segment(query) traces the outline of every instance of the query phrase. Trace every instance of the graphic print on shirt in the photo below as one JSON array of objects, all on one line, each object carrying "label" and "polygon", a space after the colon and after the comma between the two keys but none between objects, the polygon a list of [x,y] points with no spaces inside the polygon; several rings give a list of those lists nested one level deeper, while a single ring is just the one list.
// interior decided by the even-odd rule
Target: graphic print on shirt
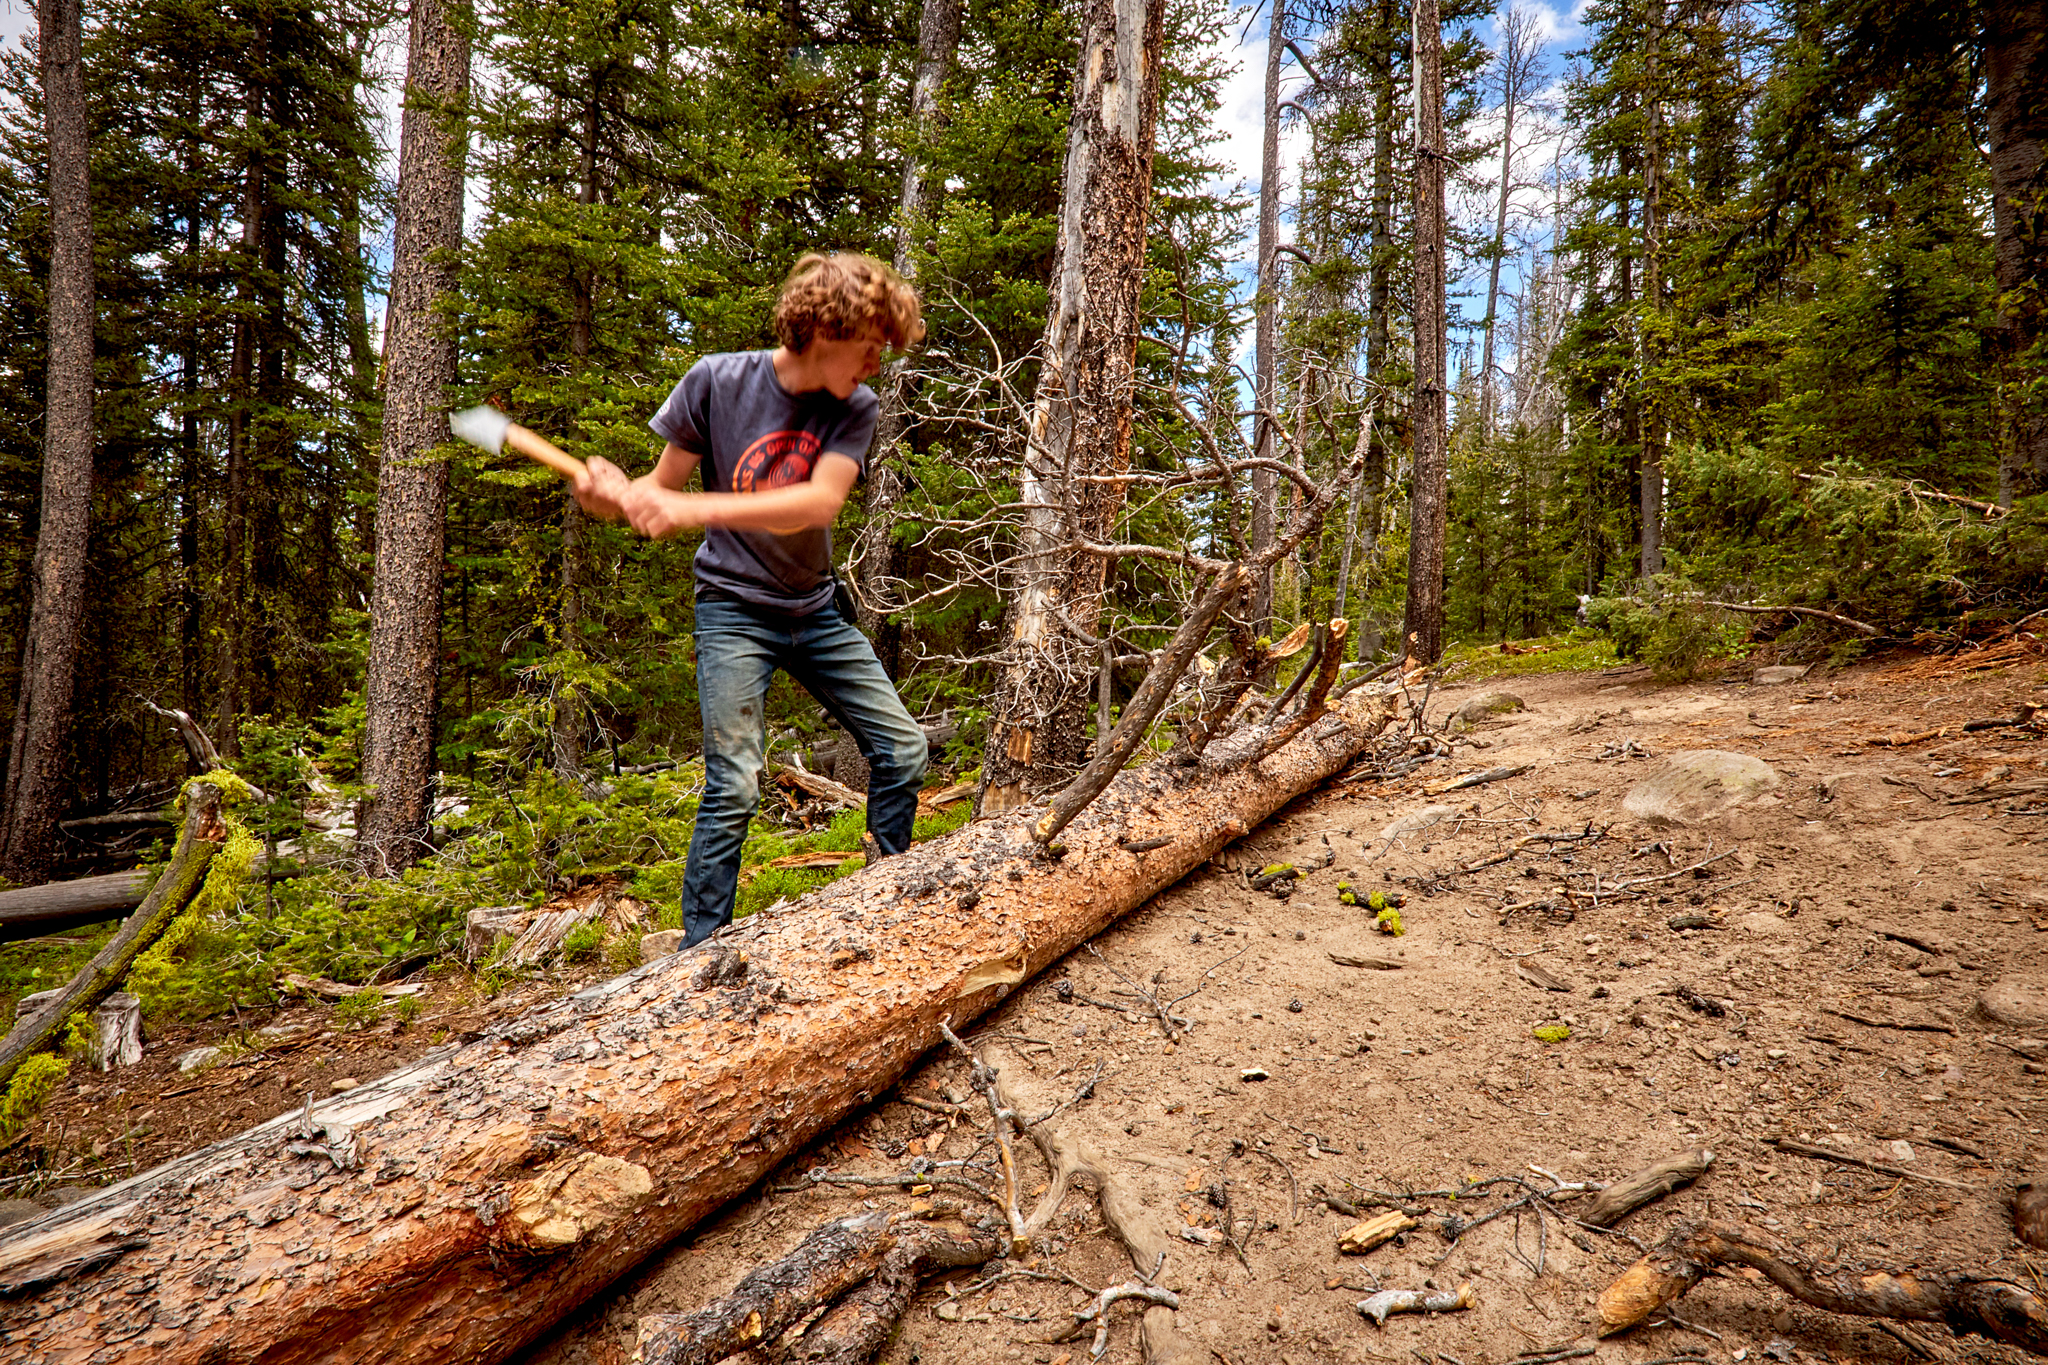
[{"label": "graphic print on shirt", "polygon": [[782,430],[765,434],[748,446],[735,465],[732,482],[734,491],[744,493],[790,486],[808,482],[821,445],[819,438],[810,431]]}]

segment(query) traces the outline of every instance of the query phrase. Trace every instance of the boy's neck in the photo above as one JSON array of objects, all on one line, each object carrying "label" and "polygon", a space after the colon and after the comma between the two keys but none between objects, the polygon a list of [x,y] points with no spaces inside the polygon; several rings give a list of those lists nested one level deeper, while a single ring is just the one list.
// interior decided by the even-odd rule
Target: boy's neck
[{"label": "boy's neck", "polygon": [[795,352],[783,345],[777,345],[771,358],[777,381],[785,391],[793,396],[818,390],[824,386],[822,379],[816,373],[811,357]]}]

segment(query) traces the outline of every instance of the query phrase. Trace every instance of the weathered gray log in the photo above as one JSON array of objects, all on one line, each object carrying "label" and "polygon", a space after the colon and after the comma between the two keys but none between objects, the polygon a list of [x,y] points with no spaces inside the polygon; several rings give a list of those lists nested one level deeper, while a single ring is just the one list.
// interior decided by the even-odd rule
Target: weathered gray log
[{"label": "weathered gray log", "polygon": [[108,943],[60,991],[55,1001],[32,1017],[19,1020],[0,1043],[0,1085],[5,1085],[25,1058],[47,1046],[72,1013],[91,1009],[121,984],[134,960],[160,936],[198,891],[215,855],[227,838],[221,789],[212,782],[198,781],[188,786],[183,827],[170,861],[156,879],[143,903]]},{"label": "weathered gray log", "polygon": [[134,870],[68,881],[47,883],[0,892],[0,943],[11,942],[123,916],[142,902],[151,877],[147,871]]},{"label": "weathered gray log", "polygon": [[[1065,834],[1066,858],[1048,859],[1031,836],[1032,811],[978,823],[832,884],[775,914],[755,915],[704,943],[496,1027],[478,1042],[436,1050],[409,1067],[108,1188],[35,1222],[0,1231],[0,1289],[23,1297],[0,1308],[10,1362],[39,1365],[113,1358],[179,1362],[491,1362],[508,1358],[628,1269],[725,1205],[851,1110],[880,1096],[952,1025],[958,1028],[1299,795],[1350,766],[1377,730],[1377,713],[1361,703],[1357,719],[1336,710],[1282,751],[1219,782],[1158,762],[1123,774]],[[594,1196],[545,1189],[569,1163],[598,1155],[615,1164]],[[639,1172],[647,1181],[644,1199],[626,1197]],[[1118,845],[1170,841],[1137,855]]]}]

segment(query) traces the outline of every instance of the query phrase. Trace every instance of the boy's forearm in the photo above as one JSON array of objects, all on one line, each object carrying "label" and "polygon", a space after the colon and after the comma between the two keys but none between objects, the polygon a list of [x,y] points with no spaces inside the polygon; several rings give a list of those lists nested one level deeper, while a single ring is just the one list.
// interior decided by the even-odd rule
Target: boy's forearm
[{"label": "boy's forearm", "polygon": [[813,484],[803,484],[749,493],[706,493],[689,495],[703,515],[703,524],[738,530],[769,530],[816,529],[830,526],[843,504],[843,498]]}]

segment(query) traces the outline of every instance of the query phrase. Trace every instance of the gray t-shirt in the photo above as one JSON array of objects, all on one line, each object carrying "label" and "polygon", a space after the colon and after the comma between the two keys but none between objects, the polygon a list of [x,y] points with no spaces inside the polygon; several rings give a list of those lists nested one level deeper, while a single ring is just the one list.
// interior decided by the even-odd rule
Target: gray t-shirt
[{"label": "gray t-shirt", "polygon": [[[878,411],[877,395],[862,384],[844,401],[822,389],[794,396],[784,389],[775,374],[771,350],[706,355],[689,370],[648,424],[664,440],[699,456],[706,491],[753,492],[808,482],[821,455],[834,452],[857,461],[863,473]],[[750,604],[793,615],[809,615],[825,607],[833,597],[830,529],[805,530],[789,534],[709,527],[693,561],[697,584]]]}]

